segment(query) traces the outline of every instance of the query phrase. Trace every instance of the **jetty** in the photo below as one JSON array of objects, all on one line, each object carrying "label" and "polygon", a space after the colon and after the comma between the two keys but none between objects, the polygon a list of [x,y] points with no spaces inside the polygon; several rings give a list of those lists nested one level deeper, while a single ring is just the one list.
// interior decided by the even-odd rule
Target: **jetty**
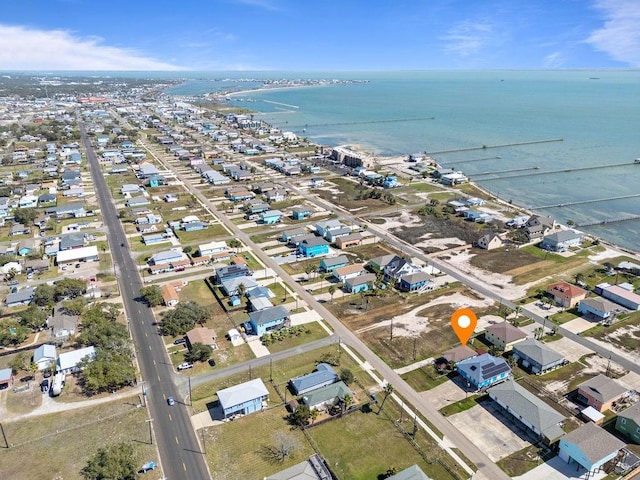
[{"label": "jetty", "polygon": [[505,144],[485,145],[474,147],[461,148],[437,151],[429,152],[424,152],[429,156],[433,155],[450,153],[470,151],[491,149],[496,148],[501,148],[518,146],[540,144],[556,142],[561,142],[565,140],[562,138],[556,138],[552,139],[548,139],[528,141],[509,143]]},{"label": "jetty", "polygon": [[608,218],[606,219],[587,222],[576,223],[576,227],[585,227],[597,225],[602,225],[627,221],[636,220],[640,220],[640,215],[631,215],[627,216],[613,218]]},{"label": "jetty", "polygon": [[492,171],[482,172],[470,175],[469,174],[469,178],[475,178],[479,176],[491,175],[507,173],[512,173],[525,171],[538,170],[539,168],[537,165],[532,167],[526,167],[514,169],[501,170],[497,171]]},{"label": "jetty", "polygon": [[503,158],[500,156],[494,156],[492,157],[485,157],[474,159],[463,160],[455,161],[451,162],[452,166],[454,163],[455,165],[465,163],[477,162],[481,161],[494,160],[498,160]]},{"label": "jetty", "polygon": [[564,207],[594,203],[604,202],[625,199],[640,197],[640,194],[629,194],[625,195],[610,197],[596,199],[592,199],[580,201],[568,202],[552,204],[530,207],[530,208],[535,210]]}]

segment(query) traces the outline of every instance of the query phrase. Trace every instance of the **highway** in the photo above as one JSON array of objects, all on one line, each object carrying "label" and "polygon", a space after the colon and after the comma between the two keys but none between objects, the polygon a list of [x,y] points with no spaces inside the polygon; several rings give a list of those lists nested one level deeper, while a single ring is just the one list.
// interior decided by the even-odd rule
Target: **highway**
[{"label": "highway", "polygon": [[[192,426],[186,405],[181,403],[178,390],[175,383],[175,374],[156,324],[155,317],[146,305],[138,300],[139,292],[143,285],[140,279],[138,270],[129,250],[127,239],[112,198],[84,125],[79,121],[82,142],[85,148],[103,221],[107,229],[107,235],[117,278],[130,329],[136,348],[137,357],[143,381],[142,386],[149,411],[151,426],[154,432],[160,457],[160,463],[166,479],[171,480],[201,480],[210,478],[205,459]],[[173,406],[169,406],[166,399],[172,395],[177,403]]]},{"label": "highway", "polygon": [[[368,362],[385,380],[393,385],[396,393],[400,395],[428,420],[477,467],[483,477],[494,480],[506,480],[510,478],[473,443],[459,430],[440,414],[436,408],[424,399],[381,359],[361,340],[310,294],[290,275],[286,272],[225,215],[197,189],[193,188],[189,190],[211,211],[215,213],[219,220],[263,262],[266,266],[270,268],[286,283],[312,308],[327,322],[344,343],[348,345],[360,355],[364,361]],[[174,173],[185,185],[191,185],[190,181],[166,163],[154,155],[159,162]],[[153,152],[152,148],[141,143],[149,152]],[[336,206],[330,205],[329,209],[334,210]]]}]

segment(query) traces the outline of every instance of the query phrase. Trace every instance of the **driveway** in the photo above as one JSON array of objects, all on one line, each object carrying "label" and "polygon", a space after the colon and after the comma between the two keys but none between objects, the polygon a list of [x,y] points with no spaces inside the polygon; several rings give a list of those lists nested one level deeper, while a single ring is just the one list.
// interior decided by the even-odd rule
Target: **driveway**
[{"label": "driveway", "polygon": [[564,337],[558,340],[548,343],[548,346],[564,356],[568,361],[573,362],[579,360],[583,356],[594,352],[590,349],[577,343],[566,337]]},{"label": "driveway", "polygon": [[437,409],[439,409],[450,404],[464,399],[466,395],[462,382],[463,377],[459,375],[454,378],[454,380],[448,381],[429,390],[420,393],[421,396],[426,399]]},{"label": "driveway", "polygon": [[591,328],[598,324],[598,323],[589,321],[581,317],[577,317],[579,318],[574,319],[563,324],[562,327],[573,333],[578,334]]},{"label": "driveway", "polygon": [[570,465],[565,462],[556,456],[541,465],[518,477],[512,477],[516,480],[560,480],[581,479],[598,480],[605,477],[607,473],[601,472],[587,477],[585,468],[581,468],[576,472],[576,465]]},{"label": "driveway", "polygon": [[[524,426],[505,415],[497,404],[488,398],[480,404],[464,412],[448,417],[449,421],[458,429],[488,457],[495,462],[530,445],[529,438]],[[535,477],[539,479],[547,477]]]}]

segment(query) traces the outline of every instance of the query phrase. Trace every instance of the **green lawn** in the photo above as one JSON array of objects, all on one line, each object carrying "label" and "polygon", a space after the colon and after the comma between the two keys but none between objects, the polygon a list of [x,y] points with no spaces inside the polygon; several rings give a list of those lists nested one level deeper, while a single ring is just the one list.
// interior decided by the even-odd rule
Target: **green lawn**
[{"label": "green lawn", "polygon": [[438,373],[433,365],[425,365],[424,367],[413,370],[400,376],[414,389],[419,392],[429,390],[448,381],[454,374],[447,375]]},{"label": "green lawn", "polygon": [[298,335],[293,335],[282,340],[276,341],[268,345],[268,348],[271,353],[275,353],[281,351],[311,342],[328,336],[327,332],[316,322],[305,324],[305,331]]},{"label": "green lawn", "polygon": [[465,411],[474,407],[479,403],[483,401],[488,399],[488,397],[484,395],[478,395],[474,394],[469,396],[463,400],[450,404],[444,407],[439,410],[442,415],[446,417]]},{"label": "green lawn", "polygon": [[176,233],[181,243],[187,244],[196,243],[202,243],[210,241],[216,237],[228,235],[229,233],[222,224],[213,224],[213,225],[198,231],[187,232],[180,230]]},{"label": "green lawn", "polygon": [[[139,409],[135,407],[138,401],[136,396],[126,399],[60,413],[45,415],[14,422],[3,420],[2,424],[8,441],[13,446],[9,449],[0,448],[0,478],[16,480],[49,479],[81,480],[80,471],[90,456],[96,452],[98,448],[122,441],[128,442],[136,451],[140,465],[147,461],[158,461],[155,448],[150,443],[146,409]],[[162,477],[162,473],[157,470],[147,474],[144,479],[157,480]]]}]

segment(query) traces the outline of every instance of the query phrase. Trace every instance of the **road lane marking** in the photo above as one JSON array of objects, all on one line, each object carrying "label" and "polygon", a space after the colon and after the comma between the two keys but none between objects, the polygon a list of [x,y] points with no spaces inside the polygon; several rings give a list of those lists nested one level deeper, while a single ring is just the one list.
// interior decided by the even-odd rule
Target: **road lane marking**
[{"label": "road lane marking", "polygon": [[183,468],[186,473],[187,470],[186,465],[183,461]]},{"label": "road lane marking", "polygon": [[157,378],[158,378],[158,381],[161,381],[159,374]]},{"label": "road lane marking", "polygon": [[180,445],[179,444],[179,441],[177,435],[175,438],[176,444]]},{"label": "road lane marking", "polygon": [[153,359],[153,363],[155,367],[157,364],[156,365],[156,361],[157,360]]},{"label": "road lane marking", "polygon": [[169,420],[172,421],[172,417],[170,413],[169,416]]}]

